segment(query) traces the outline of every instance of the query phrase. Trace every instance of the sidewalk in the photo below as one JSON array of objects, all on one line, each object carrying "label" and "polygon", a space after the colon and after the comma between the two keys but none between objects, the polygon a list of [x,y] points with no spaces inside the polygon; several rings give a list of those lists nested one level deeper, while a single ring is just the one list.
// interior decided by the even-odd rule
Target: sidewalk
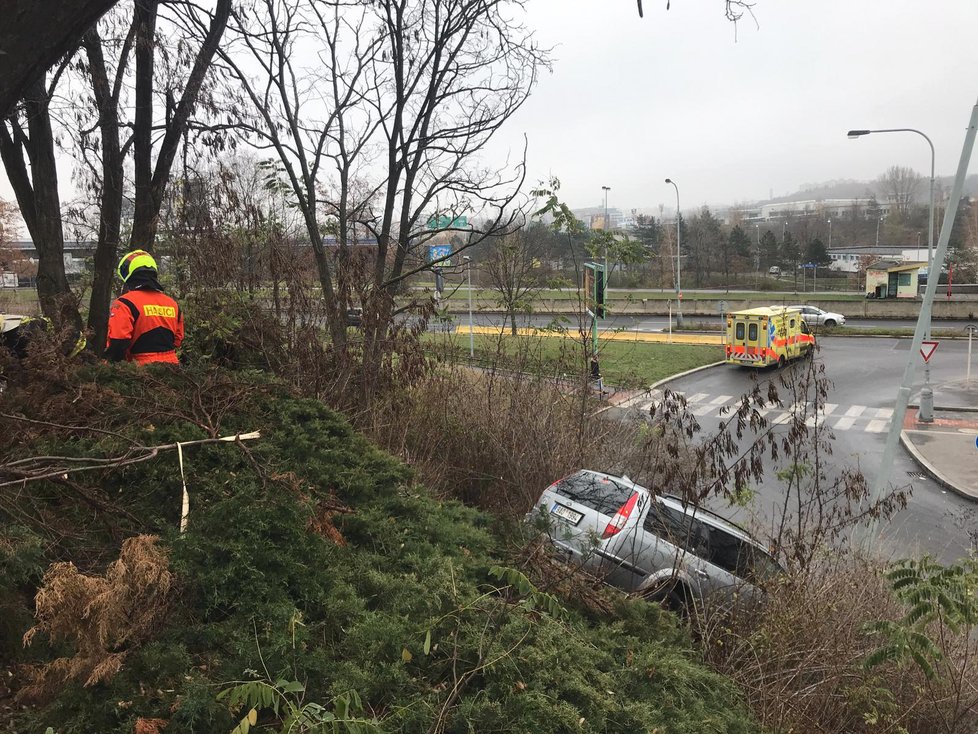
[{"label": "sidewalk", "polygon": [[968,498],[978,499],[978,381],[977,377],[968,386],[963,379],[934,385],[934,420],[929,424],[918,420],[919,407],[915,406],[908,407],[901,436],[902,443],[926,472],[940,484]]}]

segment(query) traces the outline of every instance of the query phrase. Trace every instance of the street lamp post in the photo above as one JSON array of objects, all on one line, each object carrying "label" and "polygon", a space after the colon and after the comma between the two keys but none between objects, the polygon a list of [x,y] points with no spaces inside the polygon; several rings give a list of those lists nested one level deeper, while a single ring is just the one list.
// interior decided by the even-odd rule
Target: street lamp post
[{"label": "street lamp post", "polygon": [[[849,130],[847,136],[851,139],[856,139],[870,134],[896,132],[910,132],[922,136],[927,142],[931,151],[931,164],[929,210],[928,254],[928,274],[933,267],[934,245],[934,212],[935,168],[935,150],[932,142],[929,137],[920,130],[908,128],[896,128],[894,129],[864,130]],[[931,331],[928,323],[927,334]]]},{"label": "street lamp post", "polygon": [[832,221],[833,220],[829,219],[827,221],[829,226],[828,249],[831,250],[832,244]]},{"label": "street lamp post", "polygon": [[[611,189],[607,186],[601,186],[604,193],[604,229],[606,233],[610,233],[610,229],[608,215],[608,193]],[[604,251],[604,281],[606,290],[610,288],[609,282],[608,263],[608,254],[607,239],[606,241]]]},{"label": "street lamp post", "polygon": [[472,293],[471,268],[472,267],[471,258],[468,256],[463,256],[463,260],[466,264],[468,292],[469,329],[470,343],[470,359],[474,360],[474,343]]},{"label": "street lamp post", "polygon": [[760,269],[760,245],[759,224],[755,224],[756,236],[755,265],[755,290],[758,286]]},{"label": "street lamp post", "polygon": [[[910,128],[896,128],[892,129],[866,130],[850,130],[847,134],[850,139],[854,139],[867,135],[877,133],[904,132],[914,133],[924,138],[930,147],[931,155],[931,164],[929,202],[928,261],[928,280],[932,277],[934,270],[934,202],[935,180],[935,151],[932,141],[926,134],[919,130]],[[930,373],[929,362],[925,362],[924,369],[925,380],[921,392],[918,418],[925,422],[933,422],[933,393],[930,383]],[[930,339],[931,329],[930,311],[928,311],[924,334],[924,339]],[[940,267],[937,271],[939,279]]]},{"label": "street lamp post", "polygon": [[681,270],[681,228],[680,201],[678,185],[669,178],[665,178],[665,183],[670,184],[675,188],[677,200],[676,215],[676,227],[677,231],[676,240],[676,257],[677,261],[676,268],[677,318],[677,325],[681,328],[683,324],[682,307]]},{"label": "street lamp post", "polygon": [[880,225],[884,219],[882,216],[877,219],[876,240],[876,247],[879,248],[880,230]]}]

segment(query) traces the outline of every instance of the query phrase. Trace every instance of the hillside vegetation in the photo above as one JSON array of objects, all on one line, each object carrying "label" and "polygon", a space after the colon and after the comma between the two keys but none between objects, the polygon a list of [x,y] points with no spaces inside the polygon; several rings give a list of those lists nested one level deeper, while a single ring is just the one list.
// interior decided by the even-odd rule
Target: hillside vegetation
[{"label": "hillside vegetation", "polygon": [[[609,596],[599,590],[558,600],[535,589],[531,565],[487,515],[452,501],[436,501],[405,466],[372,446],[336,413],[259,373],[229,373],[218,368],[136,369],[39,360],[13,373],[0,401],[0,657],[4,661],[1,730],[21,732],[166,732],[327,731],[440,732],[755,732],[732,681],[709,671],[672,617],[652,605]],[[181,480],[177,451],[158,447],[260,430],[261,439],[200,444],[183,449],[190,508],[187,531],[180,534]],[[42,481],[15,481],[31,474],[51,474]]]}]

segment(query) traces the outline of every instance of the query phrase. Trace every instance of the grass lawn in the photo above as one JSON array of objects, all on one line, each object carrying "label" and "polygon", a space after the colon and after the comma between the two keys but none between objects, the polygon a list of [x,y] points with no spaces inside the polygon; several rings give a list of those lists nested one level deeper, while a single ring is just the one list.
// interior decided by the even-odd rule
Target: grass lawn
[{"label": "grass lawn", "polygon": [[[602,373],[607,384],[623,387],[643,387],[680,372],[723,359],[722,347],[716,346],[660,344],[606,341],[599,345]],[[550,337],[476,335],[474,340],[476,360],[479,364],[493,363],[500,367],[525,370],[547,375],[559,374],[580,375],[588,369],[585,351],[581,343],[575,340]],[[447,333],[425,335],[435,354],[467,358],[469,350],[469,337],[464,334]]]},{"label": "grass lawn", "polygon": [[0,312],[8,312],[19,313],[24,312],[30,314],[37,312],[39,309],[36,290],[32,288],[25,288],[9,289],[5,288],[0,290]]}]

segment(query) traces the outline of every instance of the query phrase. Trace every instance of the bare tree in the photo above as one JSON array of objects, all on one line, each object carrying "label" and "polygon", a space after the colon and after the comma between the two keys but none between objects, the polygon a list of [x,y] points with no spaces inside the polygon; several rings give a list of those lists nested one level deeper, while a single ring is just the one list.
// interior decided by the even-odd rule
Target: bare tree
[{"label": "bare tree", "polygon": [[[165,116],[161,121],[154,112],[154,94],[159,93],[156,77],[156,49],[166,45],[160,43],[156,29],[159,10],[163,0],[136,0],[134,13],[135,39],[135,108],[133,123],[133,148],[135,197],[134,218],[130,240],[131,246],[152,249],[156,238],[160,209],[175,157],[193,116],[204,81],[225,30],[232,8],[232,0],[217,0],[213,15],[207,20],[202,19],[198,10],[192,5],[185,6],[187,15],[182,21],[189,27],[195,27],[203,34],[196,54],[189,56],[190,70],[178,100],[173,88],[165,89],[166,101]],[[161,130],[163,135],[157,147],[153,134]],[[154,149],[156,153],[155,165],[153,161]]]},{"label": "bare tree", "polygon": [[[71,151],[76,160],[76,177],[85,189],[83,203],[72,212],[76,221],[86,219],[97,240],[87,327],[94,333],[88,345],[98,353],[104,345],[115,269],[123,236],[123,213],[126,190],[126,161],[132,153],[134,162],[135,215],[129,239],[134,247],[153,249],[165,189],[169,181],[174,159],[183,141],[212,58],[230,11],[230,2],[218,2],[212,17],[191,5],[174,6],[158,27],[159,0],[125,2],[84,34],[81,52],[71,64],[65,91],[67,114],[60,124],[73,144]],[[165,97],[164,110],[155,109],[154,98]],[[134,117],[129,119],[126,112],[134,107]]]},{"label": "bare tree", "polygon": [[0,154],[24,220],[38,253],[37,291],[42,312],[60,326],[65,324],[80,328],[81,322],[76,300],[71,294],[64,267],[64,243],[58,175],[55,159],[55,137],[50,108],[53,92],[68,63],[65,59],[48,80],[41,80],[31,84],[18,110],[0,125]]},{"label": "bare tree", "polygon": [[[447,5],[439,0],[384,0],[370,4],[348,1],[262,0],[260,14],[235,14],[228,46],[222,52],[238,130],[254,145],[275,150],[304,221],[316,260],[334,348],[346,345],[345,314],[354,287],[337,268],[350,258],[351,247],[366,231],[377,241],[367,279],[358,290],[366,311],[363,365],[377,364],[379,350],[395,313],[393,295],[405,278],[426,268],[426,245],[433,236],[456,232],[466,235],[460,250],[510,230],[518,215],[516,197],[523,178],[522,162],[490,170],[475,160],[491,138],[527,98],[547,53],[537,48],[530,33],[510,16],[523,5],[516,0],[464,0]],[[317,54],[320,65],[311,70],[294,61],[297,54]],[[336,233],[336,257],[329,256],[322,234],[327,227]],[[461,225],[461,215],[484,223],[474,228]]]},{"label": "bare tree", "polygon": [[899,221],[905,221],[909,216],[922,180],[921,176],[909,167],[897,166],[892,166],[877,179],[877,187],[892,207]]},{"label": "bare tree", "polygon": [[521,313],[528,314],[532,312],[532,304],[534,297],[545,284],[541,274],[541,264],[532,241],[524,229],[501,238],[494,246],[492,252],[484,263],[484,273],[490,285],[499,295],[499,302],[510,322],[512,335],[517,335],[517,315]]}]

